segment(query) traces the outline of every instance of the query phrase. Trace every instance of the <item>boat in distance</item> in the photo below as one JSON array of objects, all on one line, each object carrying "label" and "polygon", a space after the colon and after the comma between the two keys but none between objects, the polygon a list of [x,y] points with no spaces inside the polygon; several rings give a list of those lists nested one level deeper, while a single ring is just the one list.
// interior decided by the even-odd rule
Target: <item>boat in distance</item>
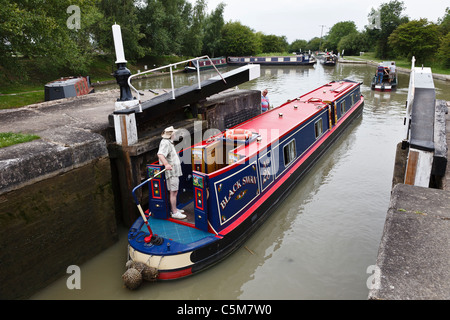
[{"label": "boat in distance", "polygon": [[392,75],[392,77],[391,78],[390,71],[390,67],[392,64],[395,65],[395,61],[383,61],[381,64],[385,71],[381,80],[381,82],[378,81],[378,77],[377,72],[374,76],[371,83],[371,89],[377,91],[391,91],[397,88],[398,83],[397,76],[396,74]]},{"label": "boat in distance", "polygon": [[337,56],[333,54],[327,54],[322,57],[321,63],[325,66],[335,66],[337,62]]},{"label": "boat in distance", "polygon": [[[183,220],[172,219],[164,174],[165,168],[157,162],[147,165],[149,178],[133,189],[133,196],[141,214],[128,231],[128,259],[158,269],[157,280],[167,280],[181,278],[194,274],[209,267],[225,258],[241,246],[275,210],[294,187],[335,142],[352,122],[362,114],[364,102],[360,89],[361,83],[349,80],[333,81],[246,121],[179,152],[183,174],[180,178],[180,186],[178,196],[178,208],[183,210],[187,218]],[[145,214],[139,203],[136,194],[141,187],[148,187],[149,204]]]},{"label": "boat in distance", "polygon": [[227,66],[227,62],[225,57],[219,57],[217,58],[205,59],[193,60],[186,63],[185,68],[185,72],[193,72],[197,71],[197,68],[200,68],[200,70],[204,70],[213,69],[214,67],[218,68],[225,67]]},{"label": "boat in distance", "polygon": [[269,65],[273,66],[274,65],[287,65],[291,66],[295,65],[304,66],[311,66],[317,63],[317,61],[313,55],[305,53],[306,54],[302,54],[290,56],[284,56],[262,57],[227,57],[228,64],[234,65],[252,64]]},{"label": "boat in distance", "polygon": [[70,77],[63,77],[45,84],[45,101],[48,101],[60,99],[85,95],[91,93],[95,91],[91,84],[89,76],[82,76],[76,77],[72,76]]}]

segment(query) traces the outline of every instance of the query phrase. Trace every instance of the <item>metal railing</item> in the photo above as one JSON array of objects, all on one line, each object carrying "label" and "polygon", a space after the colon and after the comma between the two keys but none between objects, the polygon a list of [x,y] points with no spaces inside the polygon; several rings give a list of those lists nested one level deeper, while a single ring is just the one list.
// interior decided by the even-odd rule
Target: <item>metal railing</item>
[{"label": "metal railing", "polygon": [[142,108],[140,98],[139,100],[140,92],[131,84],[131,80],[135,77],[148,73],[169,68],[170,70],[171,85],[172,95],[172,99],[175,99],[175,91],[173,77],[173,72],[172,68],[180,64],[185,64],[191,61],[197,61],[197,71],[198,85],[198,89],[201,89],[200,72],[200,66],[199,59],[207,59],[211,62],[211,66],[213,67],[224,82],[225,84],[226,81],[216,67],[212,61],[206,54],[205,56],[198,57],[186,60],[171,64],[159,67],[132,75],[128,79],[128,83],[129,87],[135,91],[138,97],[139,105],[139,112],[142,112]]}]

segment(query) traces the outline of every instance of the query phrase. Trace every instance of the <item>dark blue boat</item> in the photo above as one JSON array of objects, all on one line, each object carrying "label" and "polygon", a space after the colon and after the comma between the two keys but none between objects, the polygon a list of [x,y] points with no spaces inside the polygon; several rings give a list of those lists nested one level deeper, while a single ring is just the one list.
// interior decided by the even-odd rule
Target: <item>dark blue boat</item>
[{"label": "dark blue boat", "polygon": [[185,72],[194,72],[198,69],[202,70],[206,70],[213,69],[214,67],[218,68],[225,67],[227,66],[227,62],[225,57],[219,57],[217,58],[193,60],[186,63],[185,68]]},{"label": "dark blue boat", "polygon": [[[148,179],[133,189],[133,194],[142,214],[129,230],[128,239],[129,243],[128,250],[129,259],[158,269],[158,279],[164,280],[180,278],[199,272],[225,258],[240,246],[275,210],[292,189],[345,130],[351,122],[362,114],[364,100],[360,91],[360,83],[346,80],[339,82],[331,82],[217,135],[181,151],[183,175],[180,180],[179,207],[188,217],[184,220],[172,219],[169,214],[170,209],[165,183],[163,167],[157,163],[148,165]],[[135,193],[140,188],[148,185],[149,207],[145,214],[141,208]]]},{"label": "dark blue boat", "polygon": [[291,66],[296,65],[311,66],[318,62],[312,55],[308,54],[301,54],[294,56],[287,56],[265,57],[228,57],[228,64],[233,64],[240,65],[249,64],[272,65],[289,65]]}]

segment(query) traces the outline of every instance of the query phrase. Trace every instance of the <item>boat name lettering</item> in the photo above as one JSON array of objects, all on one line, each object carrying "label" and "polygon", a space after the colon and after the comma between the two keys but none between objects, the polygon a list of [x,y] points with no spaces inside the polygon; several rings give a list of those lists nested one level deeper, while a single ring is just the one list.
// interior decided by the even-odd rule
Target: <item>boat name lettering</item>
[{"label": "boat name lettering", "polygon": [[221,209],[224,210],[232,197],[241,187],[247,184],[256,184],[257,182],[256,176],[246,176],[241,179],[240,179],[233,184],[232,188],[229,189],[228,194],[228,195],[224,197],[222,201],[220,203]]}]

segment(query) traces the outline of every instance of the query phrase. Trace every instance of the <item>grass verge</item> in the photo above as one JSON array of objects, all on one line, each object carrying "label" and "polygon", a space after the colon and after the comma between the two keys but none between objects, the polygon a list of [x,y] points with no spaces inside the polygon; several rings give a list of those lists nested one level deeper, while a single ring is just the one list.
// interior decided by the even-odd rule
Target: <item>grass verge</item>
[{"label": "grass verge", "polygon": [[[361,60],[378,62],[387,61],[394,61],[398,67],[409,69],[411,68],[411,61],[405,58],[383,59],[376,58],[374,52],[367,52],[360,56],[345,56],[344,59],[351,60]],[[423,66],[426,67],[430,67],[433,73],[437,74],[441,74],[450,75],[450,69],[441,68],[442,66],[431,63]],[[422,66],[416,60],[416,67]]]},{"label": "grass verge", "polygon": [[40,139],[40,137],[36,135],[25,134],[19,133],[14,133],[10,132],[2,133],[0,131],[0,148],[8,147],[9,146],[26,142],[29,142],[38,139]]}]

